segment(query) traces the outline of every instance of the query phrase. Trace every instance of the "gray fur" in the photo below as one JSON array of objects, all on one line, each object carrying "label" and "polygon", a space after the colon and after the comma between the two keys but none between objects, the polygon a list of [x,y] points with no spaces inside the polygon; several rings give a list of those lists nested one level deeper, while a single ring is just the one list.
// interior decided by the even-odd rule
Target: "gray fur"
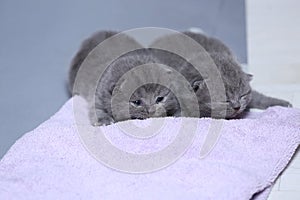
[{"label": "gray fur", "polygon": [[[129,116],[127,115],[128,107],[124,106],[123,102],[119,102],[115,105],[117,112],[113,113],[111,106],[114,91],[124,92],[121,86],[129,80],[122,80],[122,76],[127,72],[135,67],[149,63],[160,63],[171,67],[183,75],[190,84],[191,90],[193,90],[197,96],[200,113],[199,117],[211,117],[212,110],[218,110],[219,105],[226,105],[226,118],[235,118],[247,108],[257,108],[264,109],[270,106],[278,105],[287,107],[292,105],[286,101],[265,96],[257,92],[252,90],[249,84],[252,76],[243,72],[239,64],[228,47],[218,40],[201,34],[197,34],[189,32],[183,32],[200,44],[207,51],[219,70],[224,84],[227,100],[224,102],[217,102],[212,104],[209,92],[205,82],[205,77],[202,77],[192,65],[183,58],[179,56],[169,52],[157,49],[146,48],[134,51],[121,56],[112,63],[109,66],[101,78],[96,89],[95,107],[91,106],[91,110],[95,109],[96,113],[90,112],[90,119],[92,124],[97,125],[110,124],[117,121],[121,121],[131,119],[143,119],[151,117],[181,116],[181,110],[177,99],[169,87],[154,83],[141,86],[134,91],[129,100]],[[107,32],[103,31],[95,34],[83,42],[82,46],[72,61],[69,77],[70,89],[72,90],[75,78],[79,68],[83,61],[92,49],[106,39],[116,34],[118,32]],[[133,73],[131,79],[137,83],[142,82],[142,76]],[[224,117],[224,110],[220,110],[219,115],[217,111],[212,117],[218,118]],[[164,77],[158,74],[149,74],[158,79],[163,79]],[[171,73],[166,68],[163,73]],[[170,84],[176,84],[176,80],[170,82]],[[88,88],[88,83],[81,83],[87,85]]]},{"label": "gray fur", "polygon": [[93,35],[82,42],[80,49],[76,54],[73,59],[71,63],[71,67],[69,73],[69,90],[72,94],[73,90],[73,87],[76,76],[77,73],[82,63],[87,56],[95,47],[106,39],[118,33],[114,31],[100,31],[93,34]]},{"label": "gray fur", "polygon": [[[129,107],[124,106],[123,102],[119,102],[119,104],[114,105],[118,113],[112,113],[111,102],[113,95],[113,91],[117,90],[126,95],[122,87],[122,85],[127,82],[120,77],[124,74],[135,67],[149,63],[158,63],[158,60],[150,54],[148,49],[142,49],[123,55],[112,63],[102,77],[97,88],[96,93],[95,106],[97,119],[90,118],[95,125],[108,124],[117,121],[122,121],[130,119],[143,119],[153,117],[174,116],[179,108],[179,106],[175,96],[167,87],[157,84],[146,84],[136,89],[130,98],[129,109],[130,116],[125,115]],[[137,84],[143,81],[141,79],[146,75],[132,74],[132,79]],[[161,102],[155,102],[158,97],[164,98]],[[136,100],[141,101],[140,104],[134,103]],[[119,85],[116,83],[120,80],[122,80]]]},{"label": "gray fur", "polygon": [[[251,88],[249,83],[252,79],[252,75],[247,74],[243,72],[240,65],[228,47],[219,40],[214,38],[210,38],[204,35],[188,32],[183,32],[187,35],[193,39],[200,44],[210,55],[221,73],[226,92],[227,102],[225,102],[227,109],[226,114],[226,118],[233,118],[239,115],[246,109],[252,108],[265,109],[271,106],[276,106],[293,107],[290,103],[284,100],[279,99],[266,96],[256,91]],[[209,96],[208,92],[205,88],[197,92],[198,98],[203,98],[199,101],[203,104],[208,104],[207,108],[211,110],[212,108],[207,101],[210,99],[208,97],[204,98],[202,96]]]}]

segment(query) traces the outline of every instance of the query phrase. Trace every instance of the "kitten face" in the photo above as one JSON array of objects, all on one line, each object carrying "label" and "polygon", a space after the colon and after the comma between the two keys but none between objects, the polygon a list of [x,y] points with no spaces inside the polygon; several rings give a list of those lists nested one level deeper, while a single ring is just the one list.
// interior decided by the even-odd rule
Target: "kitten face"
[{"label": "kitten face", "polygon": [[161,85],[157,84],[147,84],[138,88],[132,95],[129,102],[130,106],[129,108],[131,117],[133,119],[145,119],[151,117],[155,117],[174,116],[174,114],[180,112],[180,108],[177,100],[173,93],[167,88]]},{"label": "kitten face", "polygon": [[223,66],[219,67],[222,77],[224,84],[226,95],[226,102],[221,102],[226,104],[226,111],[225,118],[233,118],[245,110],[251,99],[251,88],[249,84],[251,80],[252,76],[244,73],[239,65],[233,57],[229,57],[225,54],[211,54],[217,66]]},{"label": "kitten face", "polygon": [[251,89],[248,83],[247,85],[242,84],[241,83],[239,87],[232,87],[227,88],[227,94],[226,109],[227,107],[226,114],[226,118],[234,118],[245,110],[251,99]]},{"label": "kitten face", "polygon": [[205,117],[224,118],[230,119],[235,117],[244,111],[248,105],[251,100],[251,88],[249,83],[251,80],[252,76],[244,73],[240,68],[238,64],[233,60],[225,56],[218,54],[213,54],[212,56],[221,73],[224,85],[226,99],[222,102],[211,102],[211,99],[209,91],[203,80],[199,80],[194,82],[192,86],[197,95],[200,107],[201,115]]},{"label": "kitten face", "polygon": [[200,109],[200,115],[206,117],[210,117],[212,114],[212,117],[217,118],[224,118],[224,117],[228,119],[236,117],[238,115],[244,111],[251,100],[251,89],[248,83],[242,84],[244,83],[240,83],[240,84],[236,86],[232,85],[225,85],[226,100],[222,102],[211,102],[211,98],[208,91],[206,87],[204,88],[199,88],[200,90],[195,92],[197,93],[198,99],[201,103],[199,103]]}]

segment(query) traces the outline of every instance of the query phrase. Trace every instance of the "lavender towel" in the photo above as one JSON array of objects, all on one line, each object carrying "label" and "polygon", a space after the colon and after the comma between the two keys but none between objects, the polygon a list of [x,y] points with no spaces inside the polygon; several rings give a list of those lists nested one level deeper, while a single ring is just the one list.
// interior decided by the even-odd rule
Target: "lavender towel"
[{"label": "lavender towel", "polygon": [[[107,200],[120,199],[138,200],[143,199],[180,199],[245,200],[254,199],[258,200],[267,199],[268,194],[277,177],[287,165],[300,143],[300,109],[274,107],[247,119],[237,120],[224,120],[219,139],[212,151],[204,158],[200,159],[199,154],[212,120],[208,118],[188,120],[197,122],[198,126],[193,142],[182,156],[174,163],[158,171],[142,174],[125,173],[110,168],[95,159],[86,149],[83,145],[78,134],[78,128],[74,120],[73,109],[73,99],[71,99],[50,119],[18,140],[0,162],[0,199],[103,199]],[[155,136],[134,145],[131,137],[123,133],[114,125],[100,128],[115,146],[134,153],[146,153],[166,147],[178,131],[182,118],[165,118],[163,119],[152,119],[136,122],[142,125],[152,120],[157,123],[164,119],[164,125]]]}]

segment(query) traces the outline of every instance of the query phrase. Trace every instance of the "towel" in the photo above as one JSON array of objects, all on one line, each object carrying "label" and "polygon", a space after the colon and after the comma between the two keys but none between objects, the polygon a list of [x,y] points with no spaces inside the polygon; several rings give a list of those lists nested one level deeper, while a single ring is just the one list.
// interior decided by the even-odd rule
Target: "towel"
[{"label": "towel", "polygon": [[[208,118],[164,118],[141,120],[130,120],[103,127],[92,127],[84,123],[80,124],[75,116],[86,117],[85,109],[86,105],[80,97],[73,97],[51,118],[32,131],[27,133],[14,144],[0,162],[0,199],[103,199],[107,200],[122,199],[136,200],[145,199],[173,199],[235,200],[252,199],[259,200],[266,199],[276,179],[287,165],[300,143],[300,110],[294,108],[272,107],[260,113],[249,113],[245,119],[235,120],[219,120]],[[157,127],[155,134],[141,138],[128,134],[132,130],[140,130],[141,135],[151,133],[150,126],[153,131]],[[218,135],[212,136],[210,131],[214,124],[220,125]],[[102,142],[97,140],[97,134],[106,137]],[[104,146],[90,146],[91,140]],[[74,104],[75,100],[82,103],[81,108]],[[178,137],[187,142],[176,143]],[[109,148],[112,146],[119,150],[120,154]],[[111,146],[105,146],[103,141],[108,141]],[[171,149],[167,154],[163,154],[165,149]],[[205,150],[206,142],[210,148]],[[213,143],[207,139],[215,139]],[[80,133],[83,129],[87,133]],[[83,138],[90,135],[92,138]],[[133,125],[138,128],[132,129]]]}]

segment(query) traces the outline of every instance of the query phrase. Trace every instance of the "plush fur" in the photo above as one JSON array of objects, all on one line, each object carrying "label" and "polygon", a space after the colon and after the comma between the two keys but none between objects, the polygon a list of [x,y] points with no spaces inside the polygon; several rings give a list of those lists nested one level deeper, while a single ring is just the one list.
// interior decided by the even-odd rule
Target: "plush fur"
[{"label": "plush fur", "polygon": [[[208,37],[202,34],[187,32],[183,32],[202,46],[209,55],[217,67],[221,75],[222,81],[224,85],[226,98],[221,102],[212,102],[210,94],[205,79],[188,61],[176,54],[166,51],[160,49],[148,48],[141,49],[130,52],[121,56],[110,64],[98,83],[96,91],[95,104],[94,108],[96,115],[91,114],[90,120],[93,125],[104,125],[119,121],[131,119],[143,119],[151,117],[178,116],[182,116],[181,111],[181,107],[178,101],[178,96],[173,93],[171,86],[179,87],[177,80],[170,80],[168,85],[157,84],[161,81],[166,78],[166,75],[178,71],[188,82],[190,87],[189,89],[196,94],[199,110],[199,117],[234,118],[241,114],[245,109],[252,108],[264,109],[270,106],[278,105],[287,107],[292,105],[289,102],[282,100],[265,96],[251,89],[249,83],[253,77],[243,72],[239,64],[230,50],[227,46],[217,39]],[[117,33],[113,32],[102,31],[95,34],[83,42],[82,46],[74,58],[71,65],[69,76],[70,87],[72,91],[77,72],[84,59],[98,44]],[[158,72],[135,72],[133,69],[141,65],[150,63],[158,69]],[[118,101],[112,106],[112,99],[115,93],[113,92],[119,92],[124,97],[129,96],[127,102]],[[130,82],[135,85],[141,85],[130,93],[122,87]],[[150,75],[156,82],[154,83],[140,84]],[[186,99],[192,98],[188,94],[183,92],[179,98]],[[159,64],[163,64],[173,68],[174,71],[168,69],[160,66]],[[123,75],[131,71],[131,76],[124,79]],[[188,113],[184,116],[195,116]],[[89,83],[83,82],[87,88]],[[159,38],[163,40],[170,36]],[[84,92],[78,92],[82,97]]]},{"label": "plush fur", "polygon": [[[243,72],[240,65],[234,55],[227,46],[217,39],[208,37],[202,34],[198,34],[189,32],[185,32],[183,33],[190,37],[200,44],[210,55],[214,61],[220,72],[222,76],[223,81],[225,88],[227,98],[226,102],[220,102],[220,103],[225,103],[227,108],[226,117],[229,118],[233,118],[242,113],[245,109],[252,108],[265,109],[271,106],[275,106],[275,105],[287,107],[293,106],[288,102],[284,100],[268,97],[256,91],[251,88],[249,83],[252,79],[252,75],[247,74]],[[209,95],[204,87],[204,89],[197,93],[199,98],[204,95],[208,96]],[[207,106],[210,110],[212,109],[206,97],[206,100],[199,100],[203,103],[209,105]]]}]

